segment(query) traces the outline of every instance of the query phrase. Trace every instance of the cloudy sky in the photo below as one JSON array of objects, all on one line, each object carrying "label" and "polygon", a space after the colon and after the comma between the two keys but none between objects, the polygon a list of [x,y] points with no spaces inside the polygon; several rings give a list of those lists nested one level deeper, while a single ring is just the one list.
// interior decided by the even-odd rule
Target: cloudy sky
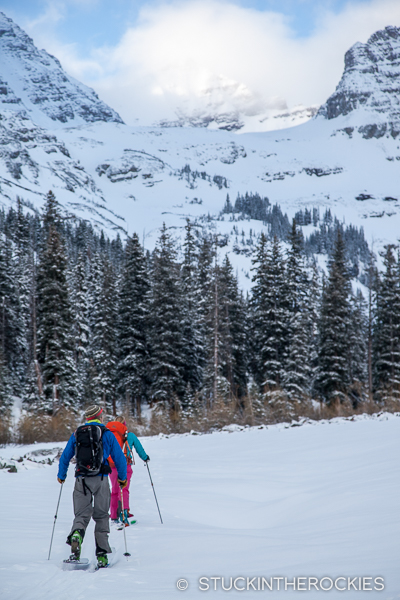
[{"label": "cloudy sky", "polygon": [[400,0],[167,0],[163,1],[117,0],[0,0],[0,9],[26,30],[38,46],[57,56],[68,73],[95,89],[103,99],[119,112],[127,123],[144,122],[151,123],[163,118],[171,118],[178,107],[188,111],[198,110],[208,103],[223,109],[237,109],[249,114],[257,114],[267,109],[281,109],[285,107],[320,105],[333,92],[342,74],[344,52],[357,41],[365,43],[373,32],[388,25],[400,26]]}]

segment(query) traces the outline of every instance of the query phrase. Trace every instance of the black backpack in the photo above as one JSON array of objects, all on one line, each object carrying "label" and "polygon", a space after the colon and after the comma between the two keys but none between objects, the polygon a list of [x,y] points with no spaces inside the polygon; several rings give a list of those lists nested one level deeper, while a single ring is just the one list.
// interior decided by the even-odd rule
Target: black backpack
[{"label": "black backpack", "polygon": [[76,447],[76,451],[75,455],[76,459],[76,476],[87,477],[95,476],[104,472],[103,465],[103,443],[102,438],[105,428],[95,424],[86,424],[77,428],[75,433]]}]

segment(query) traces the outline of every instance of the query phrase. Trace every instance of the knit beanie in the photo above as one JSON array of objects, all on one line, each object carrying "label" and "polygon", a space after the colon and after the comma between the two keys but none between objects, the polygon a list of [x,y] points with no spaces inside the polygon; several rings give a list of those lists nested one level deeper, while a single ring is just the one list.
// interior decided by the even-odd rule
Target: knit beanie
[{"label": "knit beanie", "polygon": [[85,411],[85,418],[88,420],[92,420],[98,418],[103,411],[103,409],[98,405],[90,405]]}]

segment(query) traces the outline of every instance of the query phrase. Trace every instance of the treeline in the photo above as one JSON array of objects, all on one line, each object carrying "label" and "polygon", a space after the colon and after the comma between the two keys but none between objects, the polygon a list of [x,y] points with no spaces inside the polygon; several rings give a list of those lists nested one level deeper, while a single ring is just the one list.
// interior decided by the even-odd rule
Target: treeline
[{"label": "treeline", "polygon": [[[330,209],[326,209],[321,217],[318,208],[306,209],[295,212],[295,221],[300,228],[311,224],[316,229],[304,238],[304,248],[309,257],[318,254],[323,254],[329,257],[333,255],[338,229],[345,240],[347,257],[351,264],[351,271],[352,277],[357,278],[364,284],[366,279],[363,267],[368,266],[371,259],[371,253],[364,235],[364,230],[351,225],[347,226],[341,223],[337,218],[333,217]],[[286,214],[283,214],[279,204],[271,205],[268,197],[262,197],[257,193],[247,192],[243,195],[238,194],[233,205],[228,194],[223,208],[219,216],[230,214],[232,219],[237,220],[252,219],[262,221],[266,229],[267,238],[277,237],[280,241],[286,241],[290,233],[291,225]],[[236,244],[235,251],[239,254],[249,254],[248,250],[241,248]]]},{"label": "treeline", "polygon": [[183,422],[190,428],[224,413],[231,419],[250,414],[252,423],[307,412],[315,399],[328,406],[357,408],[368,400],[383,404],[398,393],[400,381],[400,265],[392,246],[387,246],[382,275],[370,263],[370,305],[359,292],[353,294],[346,240],[338,226],[326,276],[321,277],[318,268],[305,251],[303,235],[294,220],[284,247],[276,236],[271,241],[262,233],[253,258],[253,287],[251,295],[244,297],[228,257],[219,258],[217,240],[211,236],[196,234],[188,220],[183,245],[179,248],[164,224],[153,253],[144,252],[136,233],[123,243],[119,237],[111,241],[86,222],[72,220],[62,213],[54,195],[49,191],[42,215],[23,211],[20,200],[16,208],[0,214],[0,412],[6,419],[16,398],[20,398],[26,415],[55,416],[61,409],[77,415],[86,404],[99,401],[110,415],[122,410],[141,422],[143,407],[153,406],[152,414],[160,429],[181,430]]}]

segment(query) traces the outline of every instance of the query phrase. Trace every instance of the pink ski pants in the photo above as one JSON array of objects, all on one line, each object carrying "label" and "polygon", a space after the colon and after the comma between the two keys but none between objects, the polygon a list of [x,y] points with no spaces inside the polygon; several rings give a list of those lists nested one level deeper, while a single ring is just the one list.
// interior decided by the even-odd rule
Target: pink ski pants
[{"label": "pink ski pants", "polygon": [[[116,468],[112,466],[112,471],[110,477],[112,488],[111,494],[110,509],[110,515],[111,519],[118,519],[118,505],[121,500],[121,496],[120,487],[118,483],[118,473]],[[123,490],[123,499],[124,509],[130,509],[129,502],[129,490],[130,482],[132,475],[132,468],[129,463],[127,466],[127,486]]]}]

